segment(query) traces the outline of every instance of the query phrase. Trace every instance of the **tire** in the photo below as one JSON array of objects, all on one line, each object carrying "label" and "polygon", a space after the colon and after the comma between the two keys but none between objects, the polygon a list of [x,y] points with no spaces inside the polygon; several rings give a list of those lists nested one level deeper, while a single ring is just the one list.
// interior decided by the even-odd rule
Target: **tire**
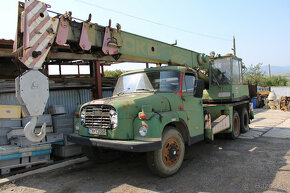
[{"label": "tire", "polygon": [[232,123],[233,123],[232,128],[232,132],[230,133],[228,133],[227,137],[230,139],[234,140],[234,139],[238,138],[238,137],[240,134],[240,118],[238,112],[234,110],[233,112]]},{"label": "tire", "polygon": [[243,107],[245,108],[242,108],[240,115],[240,127],[241,133],[245,133],[249,131],[249,114],[247,108]]},{"label": "tire", "polygon": [[184,140],[180,132],[174,127],[168,126],[170,127],[166,127],[162,137],[162,148],[158,150],[151,152],[147,152],[147,163],[150,170],[155,174],[161,177],[167,177],[172,175],[176,173],[180,168],[183,162],[185,149]]},{"label": "tire", "polygon": [[120,157],[120,152],[111,150],[101,149],[96,147],[86,146],[82,146],[82,150],[84,154],[88,157],[89,160],[94,162],[95,163],[104,163],[111,162],[115,160]]}]

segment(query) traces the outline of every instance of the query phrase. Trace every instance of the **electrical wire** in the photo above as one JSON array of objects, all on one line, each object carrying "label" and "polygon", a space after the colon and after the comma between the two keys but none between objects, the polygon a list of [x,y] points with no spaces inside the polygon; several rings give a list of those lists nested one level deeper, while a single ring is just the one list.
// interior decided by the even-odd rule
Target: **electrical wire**
[{"label": "electrical wire", "polygon": [[164,24],[150,20],[143,18],[135,16],[119,11],[104,7],[91,3],[88,2],[83,0],[76,0],[74,1],[78,2],[91,6],[111,12],[115,13],[129,17],[139,20],[149,23],[150,23],[161,26],[168,28],[174,29],[180,31],[187,33],[193,34],[196,35],[210,38],[217,39],[225,41],[233,41],[230,39],[228,39],[212,35],[201,33],[191,31],[180,28],[173,26],[165,24]]}]

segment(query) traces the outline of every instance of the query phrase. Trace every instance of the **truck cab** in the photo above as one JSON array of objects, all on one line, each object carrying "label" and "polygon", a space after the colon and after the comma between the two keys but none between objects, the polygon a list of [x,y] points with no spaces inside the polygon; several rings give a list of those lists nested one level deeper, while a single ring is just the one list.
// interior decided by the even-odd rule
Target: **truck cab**
[{"label": "truck cab", "polygon": [[92,101],[83,105],[80,110],[80,121],[79,136],[102,139],[106,139],[146,141],[161,141],[163,129],[169,124],[181,124],[186,128],[194,128],[186,131],[186,142],[190,142],[203,140],[203,122],[199,121],[203,119],[202,94],[202,81],[197,81],[196,72],[185,67],[167,66],[169,67],[161,67],[151,68],[125,73],[119,78],[112,97]]},{"label": "truck cab", "polygon": [[[164,131],[170,128],[176,128],[180,134],[184,144],[189,144],[195,143],[204,139],[204,128],[202,99],[203,85],[203,81],[198,79],[196,71],[187,67],[169,66],[164,67],[158,67],[124,73],[118,80],[112,97],[92,101],[83,105],[80,110],[80,127],[78,133],[69,137],[73,141],[88,146],[94,146],[100,148],[107,148],[126,151],[141,152],[155,151],[162,148],[162,138]],[[168,150],[168,156],[173,149],[178,149],[175,140],[169,144],[173,147]]]}]

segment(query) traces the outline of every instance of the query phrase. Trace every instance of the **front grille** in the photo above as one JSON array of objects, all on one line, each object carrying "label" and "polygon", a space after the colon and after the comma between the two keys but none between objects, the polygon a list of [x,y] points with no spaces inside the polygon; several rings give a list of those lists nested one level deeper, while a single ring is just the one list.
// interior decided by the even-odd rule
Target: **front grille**
[{"label": "front grille", "polygon": [[87,128],[95,128],[110,129],[112,128],[110,114],[110,110],[115,108],[111,107],[113,106],[105,105],[91,105],[83,108],[82,113],[83,114],[84,112],[85,116],[81,118],[82,122],[82,125]]}]

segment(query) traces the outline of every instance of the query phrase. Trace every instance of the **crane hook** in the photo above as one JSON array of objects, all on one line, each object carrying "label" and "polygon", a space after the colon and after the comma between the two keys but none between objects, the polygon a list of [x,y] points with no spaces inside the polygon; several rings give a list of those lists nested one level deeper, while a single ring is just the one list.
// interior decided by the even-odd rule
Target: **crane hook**
[{"label": "crane hook", "polygon": [[43,124],[39,133],[37,134],[35,133],[35,129],[37,121],[37,116],[33,116],[31,120],[25,125],[24,130],[25,137],[30,141],[33,142],[39,142],[45,137],[46,133],[46,123]]}]

